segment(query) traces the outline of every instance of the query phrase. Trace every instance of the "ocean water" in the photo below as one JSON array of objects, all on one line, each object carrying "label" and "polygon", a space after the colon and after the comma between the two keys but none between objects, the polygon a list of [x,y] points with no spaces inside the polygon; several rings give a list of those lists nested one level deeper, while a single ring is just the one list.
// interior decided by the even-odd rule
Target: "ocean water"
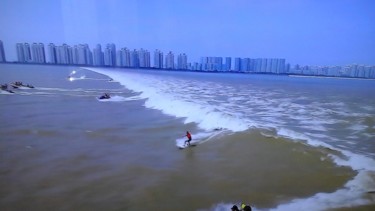
[{"label": "ocean water", "polygon": [[[256,210],[300,210],[373,209],[375,205],[375,86],[375,80],[332,79],[328,78],[303,78],[280,76],[219,73],[204,73],[51,66],[1,64],[0,69],[0,83],[20,81],[34,85],[35,89],[14,90],[15,94],[1,91],[0,164],[0,206],[5,210],[125,210],[229,210],[233,204],[248,203]],[[193,140],[198,146],[180,150],[187,129],[192,132]],[[109,92],[113,98],[107,100],[96,99],[105,92]]]}]

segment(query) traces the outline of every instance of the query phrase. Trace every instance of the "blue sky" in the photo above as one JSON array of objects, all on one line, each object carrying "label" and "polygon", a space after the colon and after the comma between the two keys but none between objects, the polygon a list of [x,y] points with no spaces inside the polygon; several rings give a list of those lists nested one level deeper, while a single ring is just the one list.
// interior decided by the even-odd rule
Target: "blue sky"
[{"label": "blue sky", "polygon": [[0,38],[3,42],[8,60],[16,60],[15,47],[16,42],[41,42],[46,45],[51,42],[59,45],[66,43],[72,46],[76,44],[87,43],[92,50],[96,44],[115,43],[117,48],[127,47],[131,49],[138,49],[143,48],[153,52],[156,48],[166,52],[172,51],[176,54],[186,53],[190,62],[199,61],[200,56],[209,56],[263,58],[285,58],[290,64],[313,65],[343,65],[355,63],[369,65],[375,65],[375,1],[371,0],[179,0],[61,0],[0,0]]}]

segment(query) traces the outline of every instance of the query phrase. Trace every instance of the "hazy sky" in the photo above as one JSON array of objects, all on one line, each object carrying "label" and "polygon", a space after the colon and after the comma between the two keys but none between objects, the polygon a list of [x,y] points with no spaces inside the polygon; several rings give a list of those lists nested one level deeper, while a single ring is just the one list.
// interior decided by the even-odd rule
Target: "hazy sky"
[{"label": "hazy sky", "polygon": [[166,53],[171,50],[174,54],[187,53],[189,62],[197,62],[201,56],[209,56],[263,58],[284,58],[292,64],[321,65],[344,65],[353,63],[375,65],[375,0],[154,0],[0,0],[0,39],[4,44],[8,61],[16,60],[15,47],[16,42],[41,42],[47,45],[52,42],[58,45],[65,43],[71,45],[87,43],[91,50],[98,44],[115,43],[117,48],[127,47],[131,49],[147,48],[152,54],[156,48]]}]

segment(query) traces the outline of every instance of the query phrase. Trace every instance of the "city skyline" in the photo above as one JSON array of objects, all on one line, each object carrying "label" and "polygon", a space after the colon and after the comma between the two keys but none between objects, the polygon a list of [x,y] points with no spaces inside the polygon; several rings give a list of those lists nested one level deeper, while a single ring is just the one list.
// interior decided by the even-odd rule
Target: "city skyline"
[{"label": "city skyline", "polygon": [[115,43],[119,46],[126,46],[130,49],[159,49],[165,53],[170,51],[187,53],[192,61],[198,61],[200,57],[205,55],[246,58],[284,58],[292,64],[333,65],[345,65],[355,63],[369,65],[375,64],[375,41],[372,36],[375,32],[375,16],[371,8],[375,7],[375,2],[367,0],[343,0],[317,1],[301,0],[279,1],[275,0],[263,1],[258,0],[246,1],[231,1],[227,0],[207,1],[185,1],[178,4],[170,0],[156,1],[120,1],[116,0],[106,1],[85,0],[81,1],[65,0],[40,0],[36,1],[18,0],[13,1],[5,0],[0,2],[0,38],[3,42],[9,61],[16,60],[16,52],[11,43],[26,42],[31,43],[36,40],[43,43],[86,43],[91,46],[98,44]]},{"label": "city skyline", "polygon": [[[19,63],[50,64],[99,66],[112,67],[146,68],[167,69],[205,71],[227,71],[284,74],[289,70],[291,64],[286,64],[286,60],[278,58],[234,58],[234,68],[232,65],[232,57],[225,57],[225,61],[222,57],[215,57],[205,56],[200,58],[200,62],[196,61],[188,62],[188,56],[184,53],[179,53],[176,58],[171,50],[165,57],[165,63],[163,57],[164,53],[157,48],[154,53],[154,62],[151,66],[151,55],[149,51],[141,48],[140,50],[135,49],[132,51],[125,47],[116,50],[116,45],[113,43],[107,44],[103,51],[101,45],[97,44],[91,52],[89,44],[79,44],[72,47],[65,43],[60,46],[50,43],[48,45],[48,52],[45,53],[44,43],[33,43],[30,48],[30,43],[16,43],[17,57],[17,61],[12,61]],[[1,45],[0,50],[4,50]]]},{"label": "city skyline", "polygon": [[[188,56],[184,53],[180,53],[175,59],[173,51],[169,51],[164,60],[164,53],[157,48],[154,52],[153,65],[151,65],[151,53],[146,49],[141,48],[140,50],[135,49],[132,51],[125,47],[116,50],[116,45],[112,43],[107,44],[103,51],[101,45],[97,44],[91,52],[89,44],[79,44],[72,47],[65,43],[59,46],[49,42],[47,54],[45,52],[44,43],[33,43],[30,48],[30,43],[16,43],[17,59],[16,63],[27,64],[43,64],[66,65],[77,65],[103,67],[140,68],[155,69],[183,70],[194,71],[201,71],[208,72],[212,71],[227,72],[255,73],[262,74],[278,74],[299,75],[356,78],[375,78],[375,66],[368,66],[355,64],[343,66],[324,66],[302,65],[296,64],[293,68],[285,59],[275,58],[245,58],[235,57],[233,67],[231,57],[201,57],[200,62],[188,62]],[[0,54],[0,62],[6,62],[5,53]],[[0,39],[0,52],[4,52],[3,44]],[[46,54],[50,56],[47,60]]]}]

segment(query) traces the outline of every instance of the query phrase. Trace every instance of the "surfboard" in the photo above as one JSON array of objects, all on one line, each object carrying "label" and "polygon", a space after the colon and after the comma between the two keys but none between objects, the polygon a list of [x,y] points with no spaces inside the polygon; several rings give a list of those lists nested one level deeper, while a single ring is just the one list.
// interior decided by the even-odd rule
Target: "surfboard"
[{"label": "surfboard", "polygon": [[179,149],[183,149],[197,146],[197,144],[189,144],[191,145],[182,146],[178,146]]}]

